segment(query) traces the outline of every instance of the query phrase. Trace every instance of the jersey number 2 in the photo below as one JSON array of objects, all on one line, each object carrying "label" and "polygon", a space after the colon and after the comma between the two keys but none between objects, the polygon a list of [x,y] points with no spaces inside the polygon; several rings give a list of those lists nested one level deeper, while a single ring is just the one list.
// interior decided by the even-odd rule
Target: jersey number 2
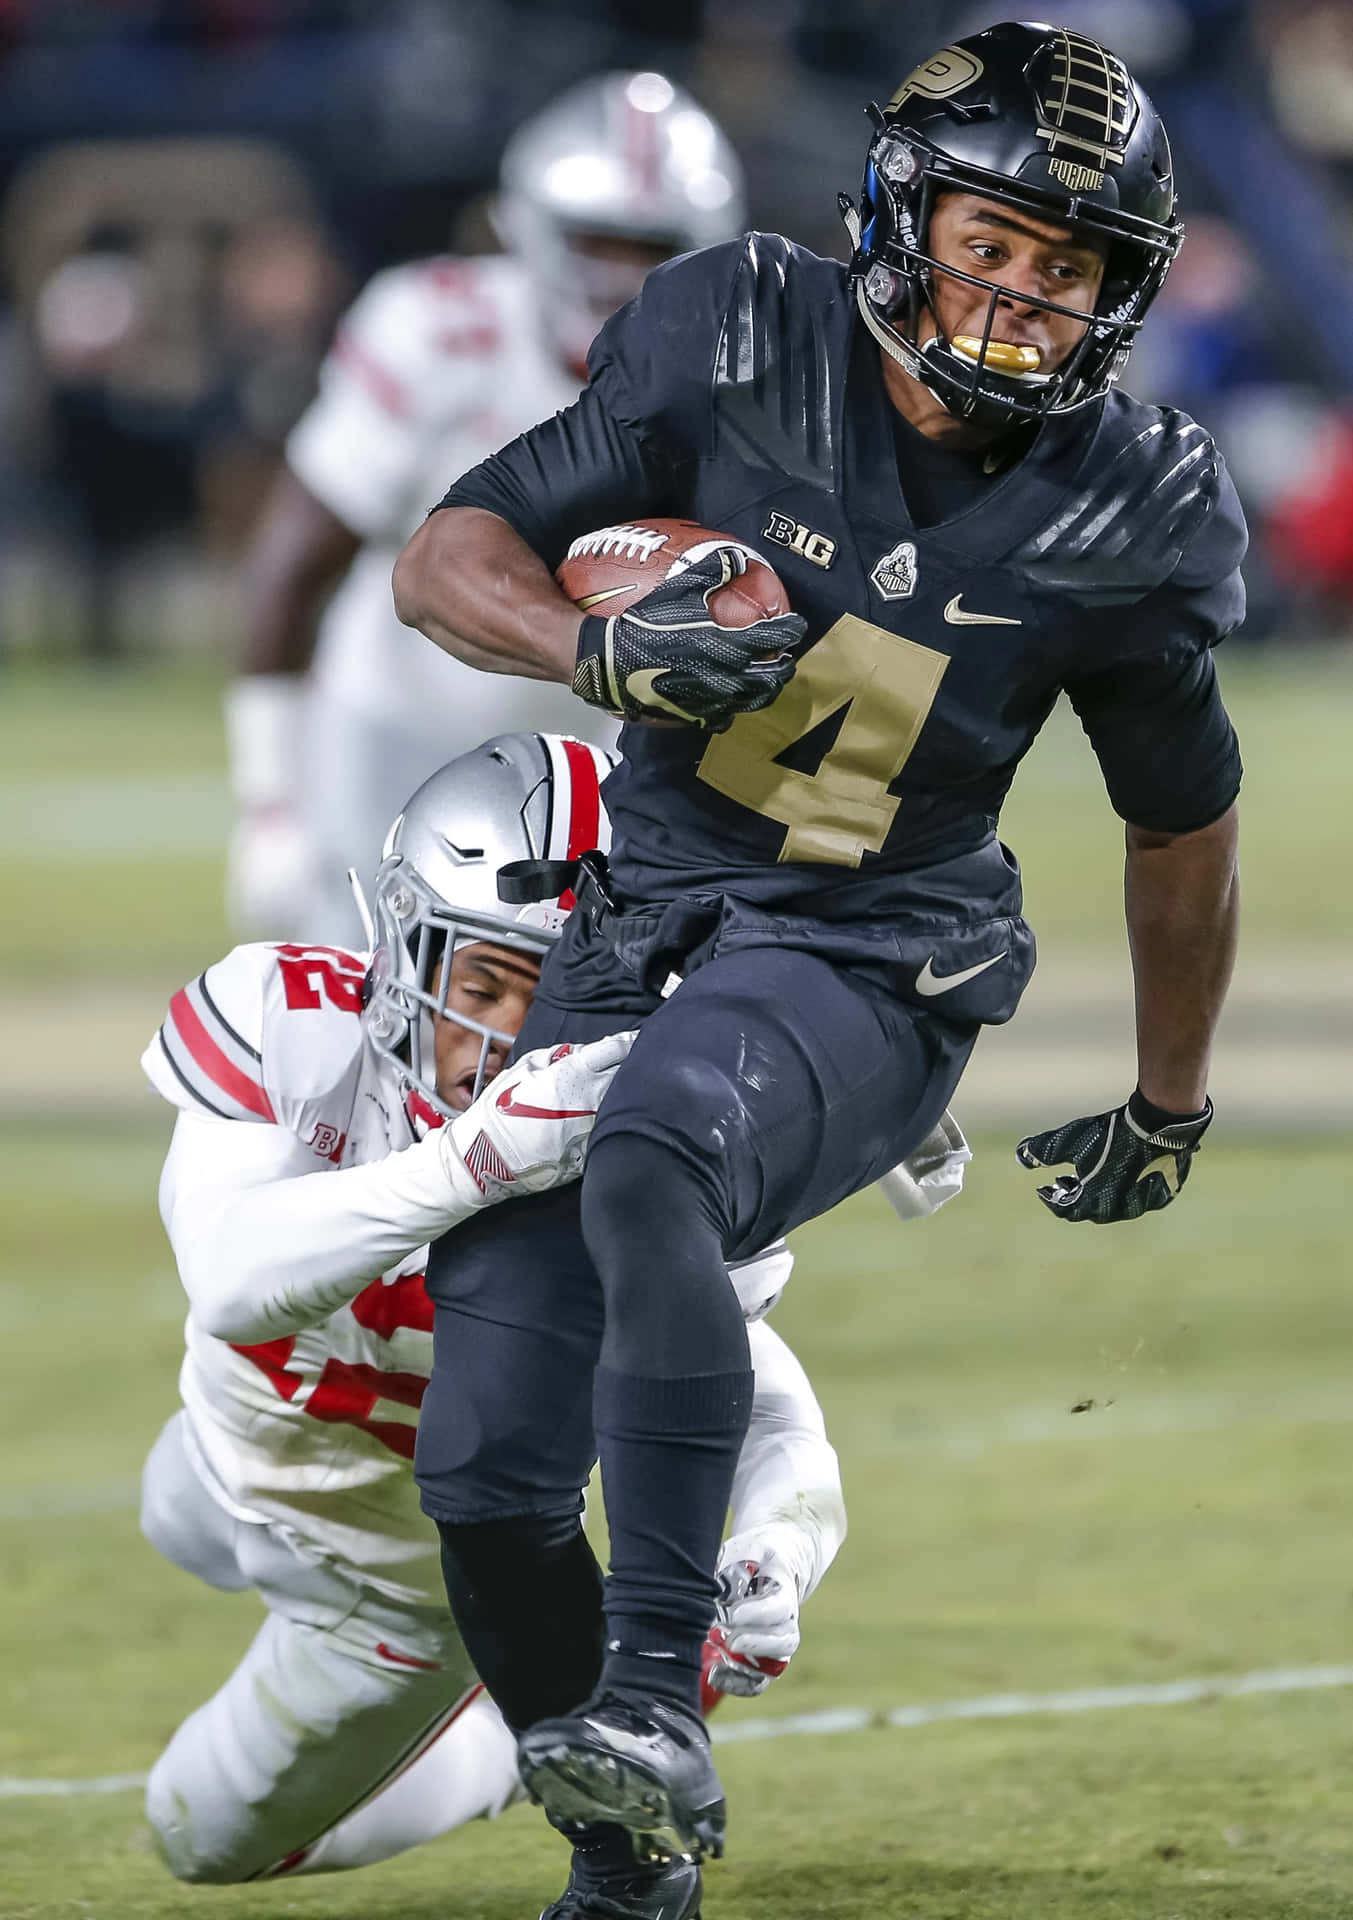
[{"label": "jersey number 2", "polygon": [[[937,692],[950,657],[848,614],[842,616],[804,656],[789,684],[768,709],[738,716],[727,731],[712,738],[697,769],[700,779],[728,798],[787,827],[778,859],[858,866],[865,852],[881,852],[900,803],[887,789],[909,759]],[[813,774],[778,765],[780,754],[845,707],[837,737]]]},{"label": "jersey number 2", "polygon": [[344,1012],[358,1014],[362,1011],[363,963],[357,956],[333,947],[303,947],[292,944],[279,944],[276,948],[287,1008],[294,1010],[315,1010],[321,1007],[321,987],[326,1000]]}]

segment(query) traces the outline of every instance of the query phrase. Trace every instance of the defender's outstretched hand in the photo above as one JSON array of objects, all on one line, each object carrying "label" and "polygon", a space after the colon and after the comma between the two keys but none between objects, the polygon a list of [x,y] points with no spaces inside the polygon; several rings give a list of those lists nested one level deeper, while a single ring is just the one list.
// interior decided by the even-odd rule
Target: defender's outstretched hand
[{"label": "defender's outstretched hand", "polygon": [[[760,1695],[785,1670],[800,1642],[799,1618],[800,1596],[792,1570],[773,1548],[748,1547],[745,1540],[727,1543],[720,1562],[718,1614],[707,1639],[704,1678],[706,1690],[744,1697]],[[739,1554],[752,1554],[756,1557],[730,1557],[729,1546],[736,1547]]]},{"label": "defender's outstretched hand", "polygon": [[1102,1224],[1131,1219],[1169,1204],[1187,1179],[1190,1163],[1214,1112],[1209,1099],[1200,1114],[1174,1115],[1153,1106],[1137,1091],[1120,1109],[1080,1119],[1022,1140],[1015,1151],[1024,1168],[1063,1168],[1051,1184],[1038,1187],[1039,1198],[1057,1218]]},{"label": "defender's outstretched hand", "polygon": [[724,731],[737,713],[754,711],[771,704],[790,679],[807,631],[803,618],[789,612],[735,628],[721,626],[709,611],[709,597],[747,569],[747,557],[737,545],[719,546],[658,584],[626,610],[609,616],[587,615],[581,624],[573,691],[583,699],[630,721],[670,717],[712,731]]},{"label": "defender's outstretched hand", "polygon": [[486,1204],[520,1193],[538,1193],[567,1183],[579,1176],[598,1108],[637,1035],[630,1030],[579,1046],[564,1045],[532,1051],[498,1075],[465,1112],[437,1134],[454,1181],[462,1186],[467,1172]]}]

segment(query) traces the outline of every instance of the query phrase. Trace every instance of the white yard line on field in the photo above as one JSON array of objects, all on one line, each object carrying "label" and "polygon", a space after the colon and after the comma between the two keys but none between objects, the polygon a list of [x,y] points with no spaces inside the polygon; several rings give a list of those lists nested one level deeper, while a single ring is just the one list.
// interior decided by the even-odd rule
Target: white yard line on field
[{"label": "white yard line on field", "polygon": [[78,1795],[103,1794],[144,1789],[149,1775],[143,1773],[129,1773],[70,1780],[46,1779],[28,1779],[0,1776],[0,1798],[21,1797],[69,1797]]},{"label": "white yard line on field", "polygon": [[[1206,1700],[1308,1691],[1353,1686],[1353,1664],[1281,1669],[1127,1686],[985,1696],[884,1709],[842,1707],[789,1716],[743,1719],[710,1728],[714,1745],[898,1728],[907,1729],[948,1721],[1000,1719],[1047,1714],[1058,1715],[1136,1707],[1165,1706]],[[144,1788],[148,1775],[131,1773],[67,1780],[0,1777],[0,1798],[100,1794]]]},{"label": "white yard line on field", "polygon": [[796,1716],[742,1720],[710,1729],[714,1743],[731,1743],[807,1735],[820,1735],[883,1728],[913,1728],[946,1721],[1008,1718],[1047,1714],[1059,1715],[1134,1707],[1175,1705],[1205,1700],[1353,1686],[1353,1664],[1318,1667],[1283,1669],[1156,1683],[1050,1692],[991,1695],[881,1710],[838,1708]]}]

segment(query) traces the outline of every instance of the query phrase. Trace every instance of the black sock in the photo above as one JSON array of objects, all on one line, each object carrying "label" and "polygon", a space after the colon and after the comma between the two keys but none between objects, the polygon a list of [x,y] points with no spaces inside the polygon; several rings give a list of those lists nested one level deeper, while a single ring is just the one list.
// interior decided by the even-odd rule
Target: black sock
[{"label": "black sock", "polygon": [[716,1563],[737,1459],[750,1415],[753,1379],[751,1370],[654,1379],[601,1368],[596,1375],[594,1409],[611,1543],[611,1571],[605,1589],[606,1637],[603,1684],[668,1694],[699,1714],[701,1652],[714,1611]]},{"label": "black sock", "polygon": [[471,1660],[510,1727],[519,1731],[538,1720],[569,1712],[594,1691],[600,1671],[602,1650],[601,1575],[577,1513],[561,1516],[535,1516],[466,1525],[439,1521],[443,1571],[450,1605]]}]

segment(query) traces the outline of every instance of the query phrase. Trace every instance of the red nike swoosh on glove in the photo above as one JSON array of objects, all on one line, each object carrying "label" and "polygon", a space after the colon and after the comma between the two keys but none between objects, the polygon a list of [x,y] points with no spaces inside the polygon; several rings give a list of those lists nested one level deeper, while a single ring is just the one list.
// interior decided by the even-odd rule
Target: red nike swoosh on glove
[{"label": "red nike swoosh on glove", "polygon": [[712,1650],[714,1659],[772,1678],[780,1677],[787,1669],[788,1661],[769,1656],[751,1656],[735,1651],[728,1642],[724,1629],[717,1625],[710,1627],[706,1643],[706,1653]]},{"label": "red nike swoosh on glove", "polygon": [[571,1117],[586,1117],[594,1113],[596,1109],[555,1110],[515,1102],[513,1098],[514,1089],[510,1087],[502,1090],[495,1103],[501,1112],[515,1116],[540,1119],[557,1119]]}]

